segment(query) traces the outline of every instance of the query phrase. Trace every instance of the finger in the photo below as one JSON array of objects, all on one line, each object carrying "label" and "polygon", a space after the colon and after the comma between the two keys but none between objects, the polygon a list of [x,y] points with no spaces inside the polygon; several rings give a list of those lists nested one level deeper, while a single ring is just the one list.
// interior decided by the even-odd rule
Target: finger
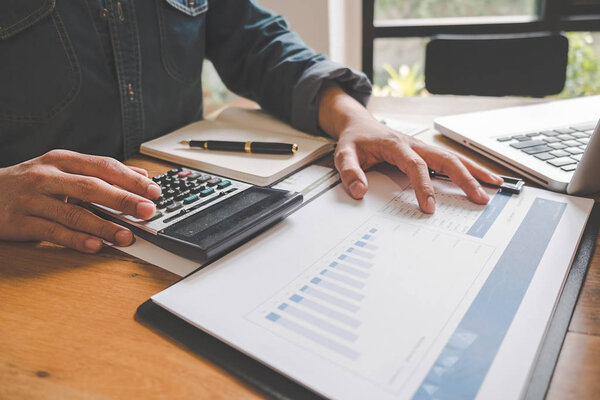
[{"label": "finger", "polygon": [[349,146],[339,147],[338,145],[334,158],[335,165],[340,174],[343,185],[354,199],[362,199],[367,191],[368,187],[366,176],[360,165],[357,154],[355,149]]},{"label": "finger", "polygon": [[97,177],[109,183],[119,186],[128,191],[151,199],[159,197],[161,193],[160,187],[149,178],[139,173],[135,172],[131,169],[113,158],[88,155],[78,153],[64,150],[55,150],[44,155],[45,159],[48,160],[65,172],[82,175]]},{"label": "finger", "polygon": [[42,190],[51,195],[61,194],[76,198],[87,202],[100,204],[122,212],[129,215],[144,219],[152,217],[156,210],[154,203],[145,198],[109,184],[100,179],[94,177],[75,175],[59,172],[57,179],[47,180],[44,184]]},{"label": "finger", "polygon": [[35,217],[25,217],[23,220],[24,230],[31,232],[30,236],[25,239],[47,241],[80,251],[86,253],[97,253],[102,247],[102,243],[101,239],[85,233],[75,231],[65,227],[58,223]]},{"label": "finger", "polygon": [[433,169],[443,172],[449,176],[451,180],[461,188],[470,200],[478,204],[487,204],[489,200],[489,196],[483,189],[481,185],[465,166],[459,157],[452,153],[432,148],[430,153],[425,155],[428,163]]},{"label": "finger", "polygon": [[407,174],[416,195],[419,206],[423,212],[430,214],[434,213],[435,209],[435,192],[429,174],[427,163],[413,150],[409,147],[401,144],[396,143],[388,148],[384,153],[384,157],[388,163],[395,165]]},{"label": "finger", "polygon": [[143,176],[147,177],[149,176],[148,171],[142,168],[137,167],[133,166],[127,166],[135,172],[140,174]]},{"label": "finger", "polygon": [[503,178],[498,175],[493,173],[486,168],[461,155],[457,155],[461,161],[466,167],[473,176],[481,181],[495,185],[500,185],[504,182]]},{"label": "finger", "polygon": [[132,232],[117,224],[103,219],[89,211],[77,205],[61,202],[51,198],[46,198],[32,202],[27,210],[35,216],[41,217],[47,220],[58,222],[68,228],[90,234],[121,246],[126,246],[131,244],[133,237]]}]

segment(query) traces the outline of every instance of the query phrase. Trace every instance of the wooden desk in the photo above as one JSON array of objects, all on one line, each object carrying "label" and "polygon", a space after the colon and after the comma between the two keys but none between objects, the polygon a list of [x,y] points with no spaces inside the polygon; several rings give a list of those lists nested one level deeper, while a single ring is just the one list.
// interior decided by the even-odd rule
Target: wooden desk
[{"label": "wooden desk", "polygon": [[[178,276],[108,247],[96,255],[85,255],[47,243],[0,243],[0,399],[43,398],[125,399],[142,398],[186,399],[191,398],[258,398],[257,393],[213,365],[158,335],[133,319],[135,308],[151,296],[178,280]],[[600,266],[600,252],[596,251],[570,326],[550,388],[548,399],[583,399],[600,398]],[[522,99],[441,98],[375,99],[369,107],[375,111],[400,113],[403,118],[416,122],[429,123],[432,116],[501,106],[531,101]],[[153,175],[169,170],[171,165],[136,156],[128,164],[144,167]],[[479,160],[474,154],[437,135],[427,133],[422,139],[458,149]],[[485,162],[501,173],[500,167]]]}]

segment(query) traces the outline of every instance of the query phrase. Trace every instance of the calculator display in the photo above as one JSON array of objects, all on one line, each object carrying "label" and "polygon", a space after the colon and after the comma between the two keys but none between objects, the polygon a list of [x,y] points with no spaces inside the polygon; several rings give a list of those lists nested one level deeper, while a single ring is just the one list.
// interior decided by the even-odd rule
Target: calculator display
[{"label": "calculator display", "polygon": [[172,233],[183,236],[187,238],[191,237],[212,227],[223,223],[228,218],[269,197],[268,193],[256,191],[249,191],[246,195],[242,194],[234,197],[223,203],[223,206],[217,206],[207,209],[203,212],[198,213],[197,216],[193,216],[187,219],[184,224],[176,224],[175,229]]}]

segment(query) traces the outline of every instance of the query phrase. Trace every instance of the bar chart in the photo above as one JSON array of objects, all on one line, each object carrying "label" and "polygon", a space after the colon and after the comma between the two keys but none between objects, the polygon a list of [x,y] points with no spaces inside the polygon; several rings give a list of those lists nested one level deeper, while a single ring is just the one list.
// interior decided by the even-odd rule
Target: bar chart
[{"label": "bar chart", "polygon": [[[433,337],[427,336],[439,329],[431,326],[433,320],[442,321],[454,311],[452,307],[463,295],[492,254],[494,249],[466,236],[447,233],[418,224],[410,224],[391,218],[384,212],[375,215],[319,259],[278,293],[246,317],[253,322],[275,333],[298,346],[311,351],[382,385],[392,385],[401,378],[406,363],[414,362]],[[429,312],[440,315],[441,319],[423,318],[423,313],[416,313],[413,306],[417,302]],[[450,287],[445,284],[451,277],[457,284]],[[447,265],[461,266],[457,270]]]},{"label": "bar chart", "polygon": [[358,338],[357,330],[362,322],[355,316],[361,308],[361,303],[365,297],[364,289],[368,285],[378,248],[376,241],[378,229],[371,227],[333,260],[320,269],[310,280],[273,311],[268,313],[265,318],[274,323],[349,359],[357,359],[360,353],[351,346]]}]

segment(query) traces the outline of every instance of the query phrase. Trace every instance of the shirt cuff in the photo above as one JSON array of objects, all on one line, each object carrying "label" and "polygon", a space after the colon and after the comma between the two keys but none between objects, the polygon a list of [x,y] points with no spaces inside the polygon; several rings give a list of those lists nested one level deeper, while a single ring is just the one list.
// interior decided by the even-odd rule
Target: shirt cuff
[{"label": "shirt cuff", "polygon": [[323,135],[323,131],[319,128],[318,119],[319,95],[322,87],[326,82],[330,81],[335,83],[344,91],[366,107],[370,97],[372,89],[371,83],[364,73],[355,70],[337,63],[330,60],[323,60],[309,67],[302,75],[293,90],[291,121],[292,126],[300,130],[305,132],[319,135]]}]

